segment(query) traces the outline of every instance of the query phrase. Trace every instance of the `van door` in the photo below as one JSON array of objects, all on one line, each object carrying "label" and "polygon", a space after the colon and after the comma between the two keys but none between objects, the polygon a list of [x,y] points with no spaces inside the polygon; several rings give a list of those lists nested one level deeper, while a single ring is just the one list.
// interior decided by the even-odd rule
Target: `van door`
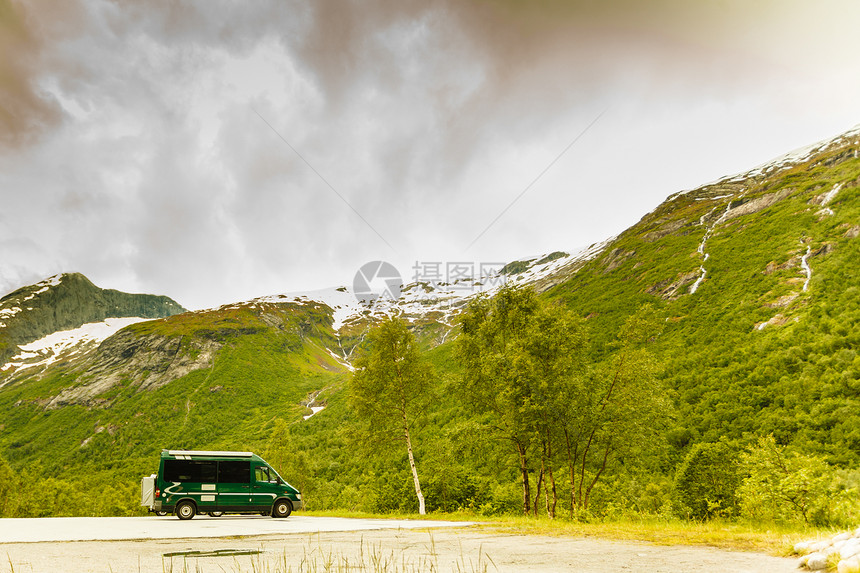
[{"label": "van door", "polygon": [[249,495],[250,479],[250,461],[244,460],[223,460],[218,462],[218,511],[242,511],[251,509],[252,500]]},{"label": "van door", "polygon": [[252,486],[252,496],[260,511],[270,510],[276,498],[280,494],[281,490],[277,482],[276,474],[265,464],[254,466],[254,480]]},{"label": "van door", "polygon": [[166,504],[171,506],[178,500],[185,497],[193,499],[197,505],[197,512],[202,513],[215,510],[217,493],[216,488],[216,462],[205,460],[169,460],[164,461],[164,471],[163,480],[171,484],[165,484],[163,492],[167,495]]}]

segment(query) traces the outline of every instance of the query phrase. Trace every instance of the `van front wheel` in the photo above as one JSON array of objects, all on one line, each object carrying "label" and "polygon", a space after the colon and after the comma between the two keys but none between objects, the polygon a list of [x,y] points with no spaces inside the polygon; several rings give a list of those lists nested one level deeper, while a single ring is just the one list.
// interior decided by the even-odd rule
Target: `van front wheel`
[{"label": "van front wheel", "polygon": [[292,503],[288,500],[278,500],[274,505],[272,513],[272,517],[277,518],[286,518],[291,514],[292,510]]},{"label": "van front wheel", "polygon": [[178,504],[176,508],[175,512],[177,516],[180,520],[189,520],[193,518],[196,513],[196,509],[193,503],[189,501],[183,501]]}]

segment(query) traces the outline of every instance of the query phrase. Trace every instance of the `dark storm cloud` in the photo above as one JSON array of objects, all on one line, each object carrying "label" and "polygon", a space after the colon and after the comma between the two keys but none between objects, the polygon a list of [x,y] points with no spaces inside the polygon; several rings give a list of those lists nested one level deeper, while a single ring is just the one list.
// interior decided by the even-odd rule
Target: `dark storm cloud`
[{"label": "dark storm cloud", "polygon": [[[43,61],[42,57],[50,38],[46,36],[46,30],[38,25],[26,4],[10,0],[0,0],[0,88],[0,147],[14,147],[33,142],[40,134],[56,125],[62,118],[61,109],[56,100],[39,85]],[[63,6],[56,6],[62,12]]]}]

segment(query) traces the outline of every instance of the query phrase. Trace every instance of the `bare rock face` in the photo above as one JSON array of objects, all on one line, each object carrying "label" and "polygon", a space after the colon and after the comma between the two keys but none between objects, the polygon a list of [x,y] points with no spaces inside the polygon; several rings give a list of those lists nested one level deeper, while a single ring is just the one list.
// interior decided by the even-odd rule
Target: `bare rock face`
[{"label": "bare rock face", "polygon": [[46,407],[50,409],[69,404],[98,404],[98,397],[119,384],[131,385],[139,390],[154,390],[195,370],[210,368],[217,353],[224,344],[210,338],[170,337],[154,334],[142,336],[129,331],[122,331],[103,342],[90,362],[92,366],[79,377],[83,384],[66,389],[49,401]]},{"label": "bare rock face", "polygon": [[603,269],[604,274],[609,273],[621,266],[626,261],[635,255],[636,251],[623,251],[622,249],[616,248],[611,251],[603,258],[602,262],[605,266],[604,271]]},{"label": "bare rock face", "polygon": [[723,218],[726,221],[745,215],[754,213],[763,210],[788,197],[794,191],[791,189],[785,189],[781,191],[764,195],[746,202],[730,209]]},{"label": "bare rock face", "polygon": [[688,221],[681,219],[677,219],[665,223],[655,230],[649,232],[642,236],[643,240],[647,242],[653,242],[668,235],[676,232],[688,224]]}]

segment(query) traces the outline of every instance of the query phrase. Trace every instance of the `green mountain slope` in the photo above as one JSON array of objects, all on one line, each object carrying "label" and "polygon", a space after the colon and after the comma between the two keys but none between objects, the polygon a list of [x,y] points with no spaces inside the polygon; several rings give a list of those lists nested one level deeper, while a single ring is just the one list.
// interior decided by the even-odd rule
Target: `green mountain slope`
[{"label": "green mountain slope", "polygon": [[860,161],[857,157],[858,135],[844,137],[803,161],[750,176],[729,179],[671,198],[618,238],[603,256],[591,261],[572,279],[547,293],[592,318],[595,332],[608,332],[640,302],[656,302],[666,317],[666,327],[658,343],[666,382],[677,391],[679,425],[672,434],[679,448],[692,440],[714,441],[722,436],[741,438],[747,433],[774,433],[781,443],[793,443],[807,450],[827,454],[832,461],[854,465],[860,460],[860,357],[856,356],[860,337],[860,275]]}]

